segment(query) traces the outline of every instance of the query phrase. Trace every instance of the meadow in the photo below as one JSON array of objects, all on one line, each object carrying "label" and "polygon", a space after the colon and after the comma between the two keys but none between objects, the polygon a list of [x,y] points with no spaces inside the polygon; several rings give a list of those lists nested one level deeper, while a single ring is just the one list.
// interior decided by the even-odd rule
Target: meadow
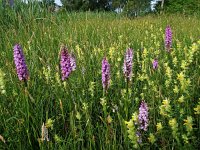
[{"label": "meadow", "polygon": [[[0,149],[167,149],[197,149],[200,145],[200,56],[200,21],[198,17],[177,14],[171,15],[150,15],[133,19],[110,13],[95,13],[89,12],[81,13],[55,13],[24,11],[0,10],[0,109]],[[29,78],[26,84],[18,79],[13,58],[13,48],[16,43],[21,44],[29,74]],[[60,48],[63,44],[67,47],[69,52],[76,58],[76,68],[65,81],[61,81],[60,58]],[[122,70],[127,48],[133,48],[133,62],[131,79],[128,83]],[[102,85],[102,60],[106,57],[110,65],[110,85],[106,91]],[[140,129],[139,110],[142,100],[147,106],[147,130]],[[168,25],[172,28],[172,45],[169,53],[165,48],[165,30]],[[154,69],[152,63],[157,58],[158,66]]]}]

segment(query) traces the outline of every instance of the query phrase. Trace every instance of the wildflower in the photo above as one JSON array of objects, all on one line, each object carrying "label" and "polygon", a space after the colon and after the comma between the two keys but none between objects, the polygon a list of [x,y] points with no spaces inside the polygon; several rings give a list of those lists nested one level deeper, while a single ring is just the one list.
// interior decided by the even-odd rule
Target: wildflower
[{"label": "wildflower", "polygon": [[17,73],[19,80],[24,81],[28,80],[29,75],[26,63],[25,64],[25,60],[22,48],[21,47],[19,44],[16,44],[14,47],[13,52],[14,50],[14,60],[16,68]]},{"label": "wildflower", "polygon": [[61,56],[60,63],[61,70],[62,76],[62,80],[64,80],[68,78],[72,71],[74,71],[76,68],[76,63],[75,58],[71,55],[73,54],[69,54],[67,48],[63,46],[61,49],[61,54],[60,58]]},{"label": "wildflower", "polygon": [[148,108],[147,103],[146,103],[143,101],[142,101],[139,109],[139,113],[138,118],[140,126],[140,130],[141,129],[145,131],[147,131],[148,123]]},{"label": "wildflower", "polygon": [[189,140],[186,134],[184,134],[183,133],[182,138],[187,145],[189,143],[188,139]]},{"label": "wildflower", "polygon": [[166,100],[163,100],[162,104],[159,108],[160,110],[160,114],[164,116],[170,117],[171,107],[170,102],[167,98]]},{"label": "wildflower", "polygon": [[63,141],[62,140],[56,133],[54,137],[55,141],[55,142],[59,143]]},{"label": "wildflower", "polygon": [[53,121],[50,117],[50,120],[49,118],[45,124],[45,127],[48,128],[54,129],[53,128],[54,119]]},{"label": "wildflower", "polygon": [[184,119],[184,124],[188,133],[190,133],[193,129],[192,125],[193,127],[193,118],[191,116],[187,116],[187,119]]},{"label": "wildflower", "polygon": [[43,122],[42,129],[42,141],[46,141],[44,140],[49,141],[48,134],[48,130],[44,123]]},{"label": "wildflower", "polygon": [[173,90],[175,94],[176,92],[176,94],[179,93],[179,90],[177,85],[175,85]]},{"label": "wildflower", "polygon": [[157,128],[157,132],[161,131],[163,129],[162,124],[160,121],[159,124],[158,122],[156,126]]},{"label": "wildflower", "polygon": [[173,118],[169,120],[169,126],[170,126],[172,130],[172,134],[175,139],[177,139],[178,135],[177,131],[178,133],[178,124],[175,118]]},{"label": "wildflower", "polygon": [[149,137],[148,139],[151,144],[153,144],[156,140],[155,136],[151,133],[150,132]]},{"label": "wildflower", "polygon": [[42,68],[43,72],[44,75],[47,82],[48,84],[50,80],[51,82],[51,69],[48,65],[48,67],[44,67]]},{"label": "wildflower", "polygon": [[91,81],[89,85],[89,89],[88,90],[91,96],[94,97],[95,84],[96,83]]},{"label": "wildflower", "polygon": [[195,113],[194,111],[195,114],[200,114],[200,101],[198,104],[194,109]]},{"label": "wildflower", "polygon": [[138,143],[142,143],[142,135],[138,130],[136,133],[137,141]]},{"label": "wildflower", "polygon": [[158,60],[156,59],[155,58],[152,64],[153,64],[153,69],[157,69],[158,67]]},{"label": "wildflower", "polygon": [[135,123],[133,119],[134,117],[135,119],[135,115],[136,115],[135,113],[132,117],[132,119],[128,120],[130,121],[125,121],[126,127],[127,125],[127,130],[128,136],[132,143],[134,147],[134,148],[138,148],[139,136],[138,138],[139,135],[137,133],[134,123]]},{"label": "wildflower", "polygon": [[102,84],[104,89],[107,90],[110,84],[110,66],[105,56],[102,61]]},{"label": "wildflower", "polygon": [[133,59],[133,51],[130,47],[129,49],[127,49],[124,60],[123,71],[124,74],[128,82],[129,81],[131,80],[132,72],[132,67],[133,61],[132,63]]},{"label": "wildflower", "polygon": [[169,52],[172,45],[172,32],[170,26],[168,25],[165,31],[165,47],[168,52]]},{"label": "wildflower", "polygon": [[184,101],[184,96],[182,95],[178,100],[179,103],[183,103]]},{"label": "wildflower", "polygon": [[77,110],[76,117],[79,121],[81,119],[81,115]]},{"label": "wildflower", "polygon": [[113,120],[111,116],[109,114],[107,117],[107,123],[110,124],[111,124]]},{"label": "wildflower", "polygon": [[4,76],[5,76],[4,72],[0,69],[0,92],[1,94],[5,94],[6,92],[5,87]]}]

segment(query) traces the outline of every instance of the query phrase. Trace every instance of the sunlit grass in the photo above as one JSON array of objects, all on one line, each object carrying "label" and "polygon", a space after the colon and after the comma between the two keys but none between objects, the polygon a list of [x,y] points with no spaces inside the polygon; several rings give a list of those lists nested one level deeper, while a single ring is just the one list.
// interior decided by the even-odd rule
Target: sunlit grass
[{"label": "sunlit grass", "polygon": [[[147,131],[142,133],[142,143],[136,146],[146,149],[153,148],[180,149],[184,148],[195,149],[199,146],[200,124],[199,118],[200,82],[199,76],[200,72],[199,64],[200,52],[200,21],[195,17],[187,17],[180,15],[174,15],[148,16],[131,20],[115,14],[99,13],[52,13],[40,12],[42,13],[20,12],[16,13],[10,9],[0,15],[0,54],[1,58],[0,63],[1,74],[0,79],[0,85],[5,92],[0,92],[0,135],[4,137],[6,144],[0,141],[0,148],[15,149],[37,149],[41,148],[60,149],[131,149],[135,146],[127,131],[126,121],[128,121],[138,113],[139,105],[143,99],[149,106],[149,126]],[[77,67],[64,84],[60,79],[59,55],[61,44],[65,44],[76,57]],[[16,43],[20,44],[23,48],[30,76],[26,90],[23,83],[18,80],[13,60],[13,47]],[[125,50],[130,47],[134,49],[133,72],[132,81],[128,88],[122,71]],[[105,55],[111,66],[111,85],[108,90],[107,94],[103,95],[103,89],[101,81],[101,61]],[[167,25],[171,26],[173,34],[172,51],[167,53],[164,47],[164,33]],[[41,140],[41,128],[45,122],[49,132],[49,142]],[[157,70],[152,70],[152,60],[158,58],[159,65]]]}]

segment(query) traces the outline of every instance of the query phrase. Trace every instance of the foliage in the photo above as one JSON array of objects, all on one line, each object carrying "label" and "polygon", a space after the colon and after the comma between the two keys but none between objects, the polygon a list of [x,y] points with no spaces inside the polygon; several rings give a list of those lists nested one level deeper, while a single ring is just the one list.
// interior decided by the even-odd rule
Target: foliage
[{"label": "foliage", "polygon": [[125,14],[127,14],[129,16],[136,16],[146,13],[150,11],[150,4],[151,0],[138,0],[140,1],[136,0],[127,0],[127,2],[124,9]]},{"label": "foliage", "polygon": [[[133,20],[110,13],[93,13],[89,12],[83,13],[45,13],[25,6],[18,10],[0,9],[0,57],[0,84],[1,88],[0,95],[0,149],[125,149],[132,149],[137,146],[143,149],[198,149],[199,145],[200,125],[199,113],[200,107],[200,81],[199,77],[200,71],[200,43],[199,39],[200,31],[200,21],[195,17],[188,17],[181,15],[168,15],[139,17]],[[71,73],[68,80],[64,82],[60,80],[59,55],[61,43],[67,45],[68,49],[75,57],[77,65],[76,70]],[[13,47],[17,42],[22,46],[30,76],[27,87],[18,79],[13,60]],[[142,99],[148,104],[148,128],[139,135],[142,141],[138,142],[137,134],[139,110]],[[129,47],[133,48],[133,65],[131,82],[127,83],[123,73],[124,54]],[[110,65],[111,79],[107,92],[103,91],[101,76],[101,62],[105,55]],[[172,30],[172,46],[170,52],[165,51],[164,37],[165,29],[168,24]],[[152,63],[156,57],[158,62],[158,67],[154,69]]]},{"label": "foliage", "polygon": [[[178,13],[189,14],[196,14],[194,13],[200,14],[200,1],[198,0],[164,0],[164,11],[166,12],[175,13],[180,12]],[[161,5],[161,1],[159,1],[156,6],[156,8],[155,6],[156,11],[160,11],[161,10],[160,5]]]}]

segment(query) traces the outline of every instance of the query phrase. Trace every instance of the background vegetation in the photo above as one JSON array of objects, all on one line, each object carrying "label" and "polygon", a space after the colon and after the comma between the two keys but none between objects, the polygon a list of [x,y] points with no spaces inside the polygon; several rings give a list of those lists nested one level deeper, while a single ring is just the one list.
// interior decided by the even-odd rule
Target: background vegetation
[{"label": "background vegetation", "polygon": [[[57,13],[50,13],[44,9],[37,10],[36,5],[23,6],[12,9],[8,7],[0,10],[0,54],[1,58],[0,63],[0,149],[135,149],[187,149],[198,149],[200,142],[200,120],[199,116],[200,112],[200,76],[199,60],[200,56],[200,22],[197,17],[178,14],[170,15],[149,15],[131,20],[125,17],[113,13],[75,12],[67,13],[62,11]],[[77,67],[66,82],[60,81],[59,60],[60,44],[65,44],[76,57]],[[22,45],[30,76],[27,88],[18,80],[13,60],[13,46],[17,43]],[[149,106],[149,123],[148,130],[142,133],[142,143],[137,142],[135,130],[137,117],[139,106],[143,99]],[[130,47],[134,49],[133,75],[131,84],[127,87],[122,71],[125,50]],[[105,55],[111,66],[111,84],[107,94],[103,96],[103,90],[101,82],[101,61]],[[166,52],[164,45],[164,33],[167,25],[171,26],[173,35],[172,49],[170,53]],[[43,141],[41,128],[44,122],[48,130],[49,141]],[[152,61],[157,57],[159,65],[157,70],[153,70]]]}]

